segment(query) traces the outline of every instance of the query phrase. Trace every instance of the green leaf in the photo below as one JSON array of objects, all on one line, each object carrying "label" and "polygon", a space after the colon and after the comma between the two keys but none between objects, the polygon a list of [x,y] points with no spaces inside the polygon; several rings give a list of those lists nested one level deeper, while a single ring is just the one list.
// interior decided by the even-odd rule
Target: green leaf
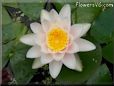
[{"label": "green leaf", "polygon": [[43,10],[44,3],[21,3],[20,2],[19,7],[25,14],[26,15],[30,18],[33,19],[38,19],[41,13],[42,8]]},{"label": "green leaf", "polygon": [[[77,84],[81,83],[85,81],[91,76],[93,75],[93,74],[99,66],[101,62],[102,55],[101,54],[101,49],[99,45],[100,44],[96,44],[96,48],[97,46],[96,50],[91,51],[87,52],[78,53],[82,62],[83,66],[83,71],[81,72],[76,71],[68,69],[69,68],[63,67],[62,70],[57,78],[57,83],[61,83],[64,84],[62,83],[67,84]],[[93,41],[89,39],[89,40],[95,44],[95,41]]]},{"label": "green leaf", "polygon": [[113,49],[113,45],[114,45],[113,43],[111,43],[109,44],[104,47],[103,48],[102,50],[103,56],[106,60],[114,64]]},{"label": "green leaf", "polygon": [[19,37],[24,34],[27,30],[25,26],[23,24],[17,23],[11,23],[13,24],[3,25],[2,34],[3,48],[2,49],[3,53],[1,54],[3,54],[2,59],[2,67],[4,67],[8,61],[12,56],[14,51],[12,50],[16,47],[15,46],[19,40]]},{"label": "green leaf", "polygon": [[14,43],[12,42],[14,41],[12,41],[8,43],[3,45],[2,48],[2,68],[5,67],[5,66],[7,63],[10,57],[11,55],[12,57],[12,48]]},{"label": "green leaf", "polygon": [[3,6],[7,6],[11,7],[18,8],[18,4],[15,0],[13,3],[4,3]]},{"label": "green leaf", "polygon": [[3,25],[2,33],[3,39],[3,44],[15,39],[26,32],[28,30],[26,28],[23,24],[15,22],[14,23],[6,25]]},{"label": "green leaf", "polygon": [[12,21],[8,13],[4,7],[2,7],[2,24],[4,25],[12,23]]},{"label": "green leaf", "polygon": [[112,80],[108,67],[107,68],[106,64],[104,64],[100,66],[95,73],[96,74],[92,74],[94,75],[87,81],[87,84],[97,84],[95,85],[99,84],[99,85],[103,84],[107,85],[105,84],[112,84]]},{"label": "green leaf", "polygon": [[13,50],[15,51],[14,54],[10,60],[10,63],[12,71],[14,75],[15,81],[16,79],[17,84],[27,84],[31,79],[36,71],[37,70],[33,70],[32,67],[32,65],[33,59],[27,59],[26,56],[27,51],[29,47],[28,47],[23,44],[19,43],[18,46]]},{"label": "green leaf", "polygon": [[24,58],[26,57],[26,53],[28,49],[28,47],[23,44],[21,44],[19,40],[21,36],[25,34],[27,31],[27,29],[23,24],[15,22],[13,23],[12,24],[3,26],[3,66],[5,65],[8,59],[10,59],[10,63],[13,74],[15,79],[17,83],[21,84],[25,84],[29,82],[33,76],[33,75],[35,72],[35,70],[32,70],[32,60]]},{"label": "green leaf", "polygon": [[104,12],[103,11],[93,24],[93,26],[91,28],[91,35],[100,43],[107,43],[111,41],[112,41],[112,32],[114,29],[114,22],[113,24],[114,18],[113,19],[114,13],[114,8],[108,8],[110,9],[106,9]]},{"label": "green leaf", "polygon": [[101,11],[101,8],[95,7],[78,7],[76,11],[74,11],[78,14],[77,15],[75,19],[77,20],[77,23],[84,23],[93,22],[93,21],[96,17]]}]

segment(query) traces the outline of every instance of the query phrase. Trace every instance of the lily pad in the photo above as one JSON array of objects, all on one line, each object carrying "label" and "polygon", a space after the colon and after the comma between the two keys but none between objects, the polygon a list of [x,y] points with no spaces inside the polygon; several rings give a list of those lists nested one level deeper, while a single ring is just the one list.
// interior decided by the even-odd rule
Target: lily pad
[{"label": "lily pad", "polygon": [[3,43],[3,44],[15,39],[21,35],[23,35],[23,33],[24,33],[28,30],[24,28],[26,28],[23,24],[15,22],[14,23],[6,25],[3,25],[2,34],[3,39],[2,37],[3,41],[2,39]]},{"label": "lily pad", "polygon": [[[101,49],[99,45],[99,44],[96,43],[96,48],[97,46],[96,50],[91,51],[87,52],[82,52],[78,53],[80,57],[80,58],[82,61],[83,67],[83,71],[82,72],[78,72],[73,70],[71,70],[63,66],[62,70],[56,80],[57,80],[57,83],[68,84],[77,84],[81,83],[85,81],[94,74],[96,70],[99,66],[101,62],[102,57],[101,53]],[[94,42],[95,45],[95,41],[90,41],[93,42]]]},{"label": "lily pad", "polygon": [[33,59],[27,59],[26,57],[26,53],[29,47],[28,47],[23,44],[19,43],[17,47],[16,46],[15,51],[13,56],[10,60],[10,63],[13,74],[15,79],[18,85],[19,84],[26,84],[30,81],[34,74],[35,74],[36,70],[34,70],[32,69],[32,65]]},{"label": "lily pad", "polygon": [[2,39],[3,45],[2,52],[3,50],[2,55],[3,53],[2,60],[2,67],[4,67],[8,61],[13,55],[13,51],[14,53],[13,49],[14,49],[16,44],[19,40],[20,35],[22,35],[27,31],[26,27],[22,24],[18,23],[11,23],[13,24],[3,25],[2,34]]},{"label": "lily pad", "polygon": [[12,21],[8,13],[4,7],[2,7],[2,25],[6,25],[12,23]]},{"label": "lily pad", "polygon": [[109,44],[104,47],[103,46],[102,54],[103,52],[103,57],[108,61],[114,64],[114,60],[113,51],[113,46],[114,44],[112,43]]},{"label": "lily pad", "polygon": [[10,58],[10,56],[12,56],[13,55],[11,49],[12,51],[13,46],[13,42],[12,41],[8,43],[3,45],[2,48],[2,68],[5,67],[5,66]]},{"label": "lily pad", "polygon": [[96,17],[100,14],[102,8],[98,7],[78,7],[76,11],[75,11],[77,14],[77,18],[76,16],[77,23],[84,23],[93,22]]},{"label": "lily pad", "polygon": [[11,7],[18,8],[18,4],[17,1],[12,2],[14,3],[7,3],[7,2],[3,4],[3,6],[7,6]]},{"label": "lily pad", "polygon": [[90,84],[94,85],[92,84],[97,85],[103,85],[103,84],[107,85],[111,84],[110,85],[112,84],[112,80],[111,75],[107,66],[105,65],[107,64],[104,64],[100,66],[95,73],[94,75],[93,73],[93,75],[87,82],[88,85],[92,85]]},{"label": "lily pad", "polygon": [[113,40],[111,39],[113,38],[112,35],[112,33],[114,29],[114,25],[113,20],[114,22],[114,16],[113,18],[114,14],[114,8],[110,8],[108,9],[107,9],[103,12],[101,13],[99,17],[97,17],[97,18],[93,24],[91,28],[93,28],[91,30],[91,34],[90,32],[91,36],[92,36],[100,43],[107,43]]},{"label": "lily pad", "polygon": [[39,18],[42,8],[43,10],[44,4],[45,3],[21,3],[20,2],[19,7],[24,13],[26,15],[31,19],[35,19],[35,20]]}]

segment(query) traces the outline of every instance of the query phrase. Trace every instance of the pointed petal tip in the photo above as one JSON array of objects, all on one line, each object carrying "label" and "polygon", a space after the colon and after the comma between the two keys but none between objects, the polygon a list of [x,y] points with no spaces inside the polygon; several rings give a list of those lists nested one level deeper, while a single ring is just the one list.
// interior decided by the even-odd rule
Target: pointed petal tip
[{"label": "pointed petal tip", "polygon": [[83,67],[81,62],[80,66],[76,67],[76,69],[75,70],[79,72],[82,72],[83,71]]},{"label": "pointed petal tip", "polygon": [[49,69],[50,75],[53,77],[51,78],[56,78],[59,74],[61,70],[62,66],[62,63],[57,61],[54,61],[50,63],[49,65]]},{"label": "pointed petal tip", "polygon": [[96,48],[95,43],[94,45],[91,41],[91,44],[90,48],[91,46],[90,50],[87,51],[89,51],[97,49]]},{"label": "pointed petal tip", "polygon": [[32,69],[36,69],[42,67],[43,65],[45,65],[40,62],[40,58],[36,58],[33,62],[32,67]]},{"label": "pointed petal tip", "polygon": [[19,39],[20,41],[21,42],[27,45],[31,45],[29,46],[34,45],[35,45],[35,40],[34,42],[35,34],[27,34],[23,36]]},{"label": "pointed petal tip", "polygon": [[41,11],[41,15],[47,14],[49,12],[47,10],[43,9]]},{"label": "pointed petal tip", "polygon": [[50,74],[53,79],[54,79],[58,76],[53,75]]},{"label": "pointed petal tip", "polygon": [[68,4],[67,4],[63,6],[68,7],[70,8],[70,5]]},{"label": "pointed petal tip", "polygon": [[77,71],[82,72],[83,71],[83,67],[81,66],[80,68],[76,69]]},{"label": "pointed petal tip", "polygon": [[82,25],[84,25],[87,29],[88,31],[90,29],[91,25],[91,23],[82,23]]},{"label": "pointed petal tip", "polygon": [[23,35],[19,40],[20,42],[26,44],[25,39],[25,37]]},{"label": "pointed petal tip", "polygon": [[37,69],[36,65],[32,64],[32,69]]},{"label": "pointed petal tip", "polygon": [[43,65],[44,67],[44,64],[40,64],[42,63],[38,64],[36,63],[35,65],[33,62],[32,69],[37,69],[42,67]]},{"label": "pointed petal tip", "polygon": [[89,29],[91,27],[91,23],[86,23],[86,25]]},{"label": "pointed petal tip", "polygon": [[26,59],[27,58],[33,59],[33,57],[28,57],[27,53],[26,55]]},{"label": "pointed petal tip", "polygon": [[29,25],[31,26],[33,26],[39,23],[36,22],[34,22]]},{"label": "pointed petal tip", "polygon": [[51,19],[50,20],[50,15],[48,11],[44,9],[42,10],[41,11],[41,16],[40,14],[41,23],[41,25],[43,20],[47,20],[50,21]]},{"label": "pointed petal tip", "polygon": [[63,6],[61,10],[66,11],[66,10],[71,11],[70,5],[68,4],[67,4]]},{"label": "pointed petal tip", "polygon": [[46,11],[47,10],[43,9],[42,8],[41,13]]},{"label": "pointed petal tip", "polygon": [[27,51],[26,58],[31,58],[28,52]]},{"label": "pointed petal tip", "polygon": [[93,47],[92,50],[95,50],[96,48],[96,47],[93,43]]},{"label": "pointed petal tip", "polygon": [[31,30],[35,33],[37,33],[41,30],[38,29],[41,29],[41,24],[37,22],[34,22],[30,24],[30,26]]},{"label": "pointed petal tip", "polygon": [[38,66],[33,64],[32,67],[32,69],[37,69],[43,66],[44,65],[40,65],[38,68]]},{"label": "pointed petal tip", "polygon": [[50,12],[52,12],[52,13],[57,11],[55,9],[51,9]]},{"label": "pointed petal tip", "polygon": [[36,58],[41,56],[41,54],[40,47],[38,46],[33,46],[33,47],[29,49],[26,55],[27,58]]},{"label": "pointed petal tip", "polygon": [[79,38],[81,39],[77,39],[77,42],[75,43],[77,43],[79,47],[79,51],[81,52],[86,51],[90,51],[96,49],[96,46],[91,42],[85,39]]},{"label": "pointed petal tip", "polygon": [[26,57],[27,58],[32,59],[35,58],[39,58],[37,57],[30,56],[27,52]]},{"label": "pointed petal tip", "polygon": [[19,40],[19,41],[23,43],[23,38],[22,36]]}]

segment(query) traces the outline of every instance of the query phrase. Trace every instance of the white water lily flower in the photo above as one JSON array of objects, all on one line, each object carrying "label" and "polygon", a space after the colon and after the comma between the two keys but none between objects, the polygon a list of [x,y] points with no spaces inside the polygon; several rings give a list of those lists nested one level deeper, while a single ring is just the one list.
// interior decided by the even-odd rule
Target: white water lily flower
[{"label": "white water lily flower", "polygon": [[33,32],[32,34],[28,34],[24,36],[20,39],[20,41],[28,45],[34,46],[29,50],[28,51],[26,57],[29,58],[35,58],[34,62],[32,67],[33,69],[41,67],[44,65],[49,63],[49,69],[50,75],[54,78],[56,78],[60,72],[61,69],[63,64],[67,67],[74,70],[81,71],[82,71],[82,64],[80,59],[78,55],[76,53],[74,56],[74,53],[93,50],[96,48],[94,44],[82,38],[79,37],[83,36],[88,31],[91,25],[90,23],[86,23],[78,24],[71,25],[71,10],[69,5],[65,5],[61,10],[59,14],[53,9],[49,12],[45,11],[47,10],[42,10],[41,15],[41,24],[36,22],[30,24],[30,26]]}]

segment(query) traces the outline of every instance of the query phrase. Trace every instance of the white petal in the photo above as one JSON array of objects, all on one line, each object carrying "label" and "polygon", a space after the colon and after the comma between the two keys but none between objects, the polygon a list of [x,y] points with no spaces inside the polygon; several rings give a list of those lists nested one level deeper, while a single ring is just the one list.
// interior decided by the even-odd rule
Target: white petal
[{"label": "white petal", "polygon": [[65,54],[65,56],[62,61],[65,66],[71,69],[77,70],[78,71],[82,71],[82,64],[77,54],[76,56],[73,54]]},{"label": "white petal", "polygon": [[41,13],[41,23],[44,30],[46,32],[49,30],[50,26],[51,19],[50,14],[48,11],[44,10],[42,10]]},{"label": "white petal", "polygon": [[70,20],[71,14],[71,10],[70,5],[66,5],[61,9],[59,14],[61,18],[66,18]]},{"label": "white petal", "polygon": [[37,34],[41,32],[42,34],[43,30],[41,24],[40,24],[36,22],[30,24],[31,29],[34,33],[38,33]]},{"label": "white petal", "polygon": [[41,13],[41,23],[43,20],[47,20],[50,21],[51,19],[50,20],[50,15],[48,11],[44,10],[42,10]]},{"label": "white petal", "polygon": [[51,24],[50,21],[46,20],[43,20],[42,23],[43,30],[46,32],[51,28]]},{"label": "white petal", "polygon": [[45,41],[45,33],[44,32],[36,34],[35,39],[36,44],[40,45],[41,47],[42,43],[46,42]]},{"label": "white petal", "polygon": [[87,33],[87,32],[89,29],[91,25],[90,23],[84,23],[82,24],[76,24],[72,25],[71,29],[71,33],[73,36],[75,38],[73,39],[78,38],[82,36]]},{"label": "white petal", "polygon": [[22,36],[20,39],[21,42],[26,44],[29,45],[35,45],[36,44],[35,41],[35,34],[29,34]]},{"label": "white petal", "polygon": [[42,43],[41,50],[43,53],[51,53],[45,43]]},{"label": "white petal", "polygon": [[41,63],[45,64],[50,63],[53,59],[52,55],[50,54],[42,54],[41,57]]},{"label": "white petal", "polygon": [[58,13],[53,9],[50,11],[50,15],[54,23],[57,22],[61,21],[60,20]]},{"label": "white petal", "polygon": [[79,51],[79,49],[78,45],[74,42],[68,47],[67,53],[75,53]]},{"label": "white petal", "polygon": [[63,24],[65,28],[67,28],[68,31],[70,29],[71,21],[71,10],[70,5],[65,5],[61,10],[59,14],[62,19]]},{"label": "white petal", "polygon": [[36,69],[42,67],[44,64],[41,63],[40,58],[35,58],[34,63],[33,61],[32,69]]},{"label": "white petal", "polygon": [[65,54],[63,53],[53,53],[52,56],[53,54],[53,59],[57,61],[60,61],[62,58],[63,60],[63,58]]},{"label": "white petal", "polygon": [[60,72],[62,67],[62,63],[58,61],[51,61],[53,62],[49,63],[49,69],[50,75],[54,78],[56,78]]},{"label": "white petal", "polygon": [[76,39],[76,41],[74,41],[78,44],[79,48],[79,51],[90,51],[96,49],[96,46],[92,43],[84,39],[80,38],[81,39]]},{"label": "white petal", "polygon": [[39,50],[41,50],[39,46],[34,46],[28,50],[26,57],[29,58],[36,58],[41,56],[41,51]]},{"label": "white petal", "polygon": [[51,20],[52,20],[50,26],[52,28],[58,27],[64,29],[68,29],[69,28],[68,24],[69,26],[68,19],[66,18],[61,18],[58,14],[53,8],[50,12]]}]

